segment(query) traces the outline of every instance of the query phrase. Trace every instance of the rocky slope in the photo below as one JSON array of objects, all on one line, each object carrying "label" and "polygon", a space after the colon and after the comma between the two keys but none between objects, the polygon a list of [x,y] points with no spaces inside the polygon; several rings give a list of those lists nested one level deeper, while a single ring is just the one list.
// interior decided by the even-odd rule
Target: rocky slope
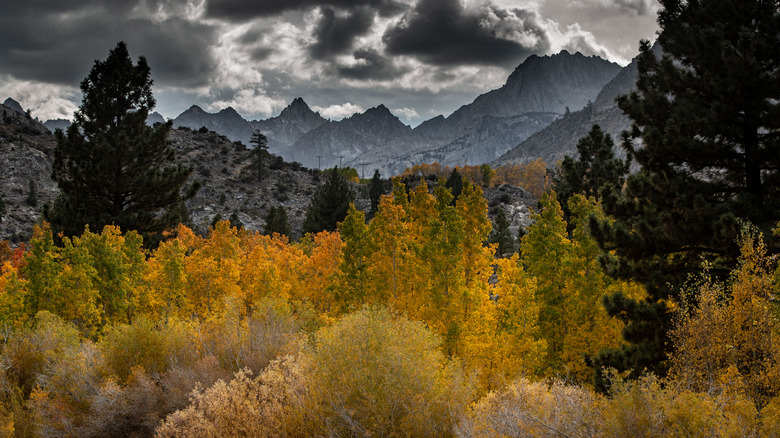
[{"label": "rocky slope", "polygon": [[287,156],[292,160],[297,161],[310,168],[329,168],[335,166],[349,165],[357,168],[356,158],[368,151],[381,148],[388,143],[411,134],[411,128],[404,124],[383,105],[379,105],[364,112],[336,122],[327,122],[307,133],[292,145],[288,150]]},{"label": "rocky slope", "polygon": [[39,220],[42,205],[54,199],[58,192],[56,184],[51,178],[51,160],[56,142],[55,138],[44,125],[33,119],[21,109],[0,105],[0,193],[6,204],[6,213],[0,220],[0,240],[8,240],[15,242],[30,240],[33,225]]},{"label": "rocky slope", "polygon": [[[615,98],[634,91],[638,73],[636,58],[603,87],[593,102],[580,110],[571,112],[516,146],[494,161],[493,165],[510,164],[522,164],[541,158],[549,165],[553,165],[568,155],[577,156],[576,146],[580,138],[585,137],[594,124],[599,124],[603,131],[611,135],[617,145],[620,141],[621,133],[630,128],[631,122],[618,107]],[[625,155],[623,149],[618,146],[615,151],[620,157]],[[656,44],[653,49],[658,57],[661,52],[660,47]]]},{"label": "rocky slope", "polygon": [[174,128],[184,127],[197,130],[203,127],[223,135],[231,141],[240,141],[247,145],[254,130],[248,121],[243,118],[231,107],[222,110],[217,113],[209,113],[205,111],[197,105],[193,105],[188,109],[172,120]]},{"label": "rocky slope", "polygon": [[580,53],[570,54],[565,51],[552,56],[531,56],[516,68],[502,87],[477,97],[471,104],[465,105],[446,118],[440,116],[425,122],[414,129],[413,135],[397,139],[378,150],[370,150],[350,163],[379,169],[384,174],[397,174],[410,165],[422,162],[438,162],[451,166],[462,164],[480,164],[492,161],[510,149],[511,145],[516,145],[547,126],[561,116],[584,107],[597,96],[602,87],[618,74],[620,66],[597,57],[586,57]]},{"label": "rocky slope", "polygon": [[[170,138],[179,159],[193,167],[192,181],[199,180],[204,184],[196,197],[188,201],[191,225],[198,233],[205,233],[216,216],[228,219],[234,212],[248,230],[262,230],[265,226],[264,219],[271,207],[283,205],[289,217],[293,238],[299,238],[307,207],[318,185],[324,180],[318,171],[306,169],[295,163],[281,163],[277,160],[264,179],[260,180],[250,166],[250,152],[241,142],[232,142],[226,137],[213,132],[201,132],[187,128],[171,130]],[[44,203],[54,201],[59,191],[51,177],[51,161],[56,140],[46,127],[24,113],[0,105],[0,188],[0,194],[6,202],[6,214],[0,218],[0,240],[9,240],[15,244],[29,240],[33,225],[40,220]],[[485,190],[492,217],[502,207],[513,220],[513,230],[530,225],[530,208],[535,207],[536,201],[528,192],[516,187],[502,186]],[[369,204],[367,187],[353,184],[357,207],[367,212]],[[368,112],[380,119],[386,118],[385,109]],[[31,202],[30,189],[31,180],[36,187],[35,202]],[[387,120],[390,127],[395,126],[393,120]]]},{"label": "rocky slope", "polygon": [[328,122],[319,113],[312,111],[302,98],[298,97],[277,116],[264,120],[256,120],[249,123],[254,129],[259,130],[267,137],[269,149],[271,152],[289,159],[289,148],[307,133]]}]

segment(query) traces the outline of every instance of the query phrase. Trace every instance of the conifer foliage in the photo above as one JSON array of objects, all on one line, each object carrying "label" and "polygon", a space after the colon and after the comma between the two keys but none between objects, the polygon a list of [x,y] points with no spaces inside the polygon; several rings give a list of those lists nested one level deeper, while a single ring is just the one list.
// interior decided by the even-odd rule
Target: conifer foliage
[{"label": "conifer foliage", "polygon": [[70,236],[79,234],[86,225],[98,230],[107,225],[118,225],[123,230],[136,230],[143,234],[158,233],[174,227],[187,216],[181,191],[192,170],[175,162],[175,153],[167,139],[171,126],[170,122],[151,127],[146,125],[147,116],[155,105],[149,67],[144,56],[134,65],[124,42],[119,42],[104,61],[97,60],[89,74],[82,82],[83,101],[66,133],[57,130],[57,143],[53,165],[53,177],[62,191],[47,215],[55,231],[61,231]]},{"label": "conifer foliage", "polygon": [[617,294],[606,300],[608,311],[629,323],[623,335],[633,345],[604,354],[596,364],[664,373],[667,343],[666,333],[670,325],[669,299],[677,301],[680,287],[690,275],[699,271],[703,258],[709,261],[711,274],[722,278],[735,265],[738,254],[739,217],[767,232],[780,216],[780,53],[780,2],[761,0],[661,0],[659,44],[664,54],[659,58],[646,40],[641,43],[636,91],[619,99],[619,106],[633,121],[632,130],[622,143],[628,155],[640,165],[640,171],[629,176],[621,195],[605,198],[604,209],[615,221],[593,221],[591,228],[605,253],[602,261],[612,276],[635,279],[647,287],[648,299],[638,302]]},{"label": "conifer foliage", "polygon": [[575,194],[581,194],[587,197],[593,196],[597,199],[601,199],[604,194],[610,190],[620,189],[629,170],[630,160],[625,160],[615,157],[614,150],[614,143],[610,135],[602,131],[600,126],[596,124],[591,129],[587,136],[580,139],[577,145],[579,160],[567,155],[553,178],[553,185],[564,211],[568,215],[568,200]]},{"label": "conifer foliage", "polygon": [[303,233],[316,233],[322,231],[332,231],[336,230],[338,223],[342,221],[347,215],[349,205],[354,199],[354,194],[347,181],[337,167],[328,171],[325,183],[318,188],[307,211],[303,226]]}]

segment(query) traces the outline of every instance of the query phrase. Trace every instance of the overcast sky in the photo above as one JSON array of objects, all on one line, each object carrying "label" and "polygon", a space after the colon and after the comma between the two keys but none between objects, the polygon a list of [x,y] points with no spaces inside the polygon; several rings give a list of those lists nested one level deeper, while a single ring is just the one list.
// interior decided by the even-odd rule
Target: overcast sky
[{"label": "overcast sky", "polygon": [[118,41],[126,41],[132,57],[145,56],[152,70],[158,112],[171,119],[195,103],[211,113],[231,106],[249,120],[275,116],[298,95],[324,116],[335,120],[383,103],[404,122],[413,126],[438,114],[448,115],[483,92],[500,87],[515,67],[531,54],[548,55],[564,50],[599,56],[624,65],[638,52],[639,39],[655,40],[657,0],[41,0],[0,0],[0,101],[11,96],[40,119],[71,118],[81,101],[79,85],[97,59],[104,59]]}]

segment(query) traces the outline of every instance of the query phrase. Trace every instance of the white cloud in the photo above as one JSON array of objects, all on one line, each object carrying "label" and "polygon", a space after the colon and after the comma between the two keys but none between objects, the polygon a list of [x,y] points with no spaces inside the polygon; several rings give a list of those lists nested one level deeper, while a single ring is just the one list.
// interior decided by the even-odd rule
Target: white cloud
[{"label": "white cloud", "polygon": [[408,123],[413,120],[419,118],[420,116],[416,110],[412,108],[405,107],[403,108],[397,108],[390,111],[404,121]]},{"label": "white cloud", "polygon": [[547,30],[551,45],[551,52],[556,53],[562,50],[566,50],[571,53],[580,52],[587,56],[596,55],[600,57],[626,66],[630,61],[599,42],[591,32],[582,29],[578,23],[566,26],[565,31],[560,30],[561,26],[554,22],[550,21]]},{"label": "white cloud", "polygon": [[324,117],[333,120],[340,120],[344,118],[349,117],[357,113],[361,113],[365,111],[361,106],[347,102],[340,105],[331,105],[327,107],[312,106],[312,110],[319,112]]},{"label": "white cloud", "polygon": [[8,75],[0,75],[0,104],[7,96],[19,102],[25,110],[29,109],[33,117],[36,117],[43,121],[60,118],[73,119],[73,114],[78,108],[78,102],[82,98],[79,90],[71,87],[28,81],[19,81]]},{"label": "white cloud", "polygon": [[285,101],[281,99],[276,99],[268,96],[261,91],[256,89],[243,89],[235,93],[232,99],[226,100],[217,100],[207,105],[206,109],[210,111],[218,111],[227,107],[233,107],[236,111],[245,116],[251,116],[262,115],[267,117],[285,106]]}]

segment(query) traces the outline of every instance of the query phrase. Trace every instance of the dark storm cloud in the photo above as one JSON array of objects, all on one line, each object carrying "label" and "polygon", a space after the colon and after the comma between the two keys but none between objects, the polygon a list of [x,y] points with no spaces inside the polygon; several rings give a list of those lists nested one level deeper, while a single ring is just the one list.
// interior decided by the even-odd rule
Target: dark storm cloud
[{"label": "dark storm cloud", "polygon": [[226,19],[232,21],[248,21],[258,17],[262,17],[276,15],[287,11],[324,6],[342,9],[352,9],[366,7],[373,9],[381,16],[387,17],[399,14],[406,9],[406,5],[396,0],[257,0],[253,1],[239,0],[208,0],[206,7],[207,15],[214,18]]},{"label": "dark storm cloud", "polygon": [[[467,10],[460,0],[420,0],[412,11],[408,11],[398,23],[387,30],[383,37],[388,54],[414,56],[429,64],[448,66],[466,64],[497,65],[510,66],[515,65],[533,53],[544,52],[549,44],[544,29],[535,22],[537,16],[533,13],[519,9],[506,10],[487,3],[475,10]],[[521,34],[534,42],[527,47],[509,37],[514,34]]]},{"label": "dark storm cloud", "polygon": [[[159,22],[143,18],[123,18],[139,14],[129,14],[138,4],[128,1],[52,1],[46,5],[36,2],[28,7],[11,6],[0,15],[0,64],[5,72],[19,79],[71,85],[79,83],[89,71],[95,59],[104,59],[119,40],[125,40],[133,57],[146,56],[152,69],[152,75],[158,84],[163,83],[188,86],[204,83],[215,67],[207,50],[215,36],[214,29],[207,25],[192,22],[179,18],[170,18]],[[181,1],[146,1],[156,11],[166,8],[184,7]]]},{"label": "dark storm cloud", "polygon": [[360,80],[388,80],[393,79],[409,71],[398,67],[388,58],[383,56],[377,51],[373,49],[362,49],[355,51],[354,56],[360,63],[354,66],[344,66],[338,67],[338,71],[339,75],[345,78]]},{"label": "dark storm cloud", "polygon": [[331,7],[322,7],[321,17],[313,34],[317,41],[310,48],[310,55],[316,59],[327,59],[333,55],[347,52],[352,49],[355,38],[365,34],[370,30],[374,20],[375,12],[367,7],[361,7],[354,10],[345,15],[338,15]]}]

